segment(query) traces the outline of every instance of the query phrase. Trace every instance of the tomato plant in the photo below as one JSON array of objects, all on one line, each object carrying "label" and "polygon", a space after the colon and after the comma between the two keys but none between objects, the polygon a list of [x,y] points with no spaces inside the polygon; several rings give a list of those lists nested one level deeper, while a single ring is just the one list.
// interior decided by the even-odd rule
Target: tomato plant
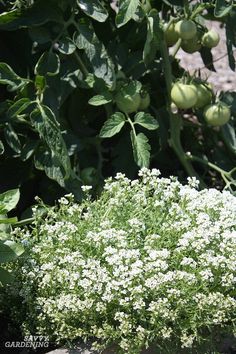
[{"label": "tomato plant", "polygon": [[[130,178],[136,178],[138,169],[145,166],[159,168],[164,175],[176,175],[183,179],[192,175],[200,180],[202,187],[216,185],[223,189],[224,185],[232,191],[235,187],[235,175],[231,174],[236,162],[236,136],[235,132],[236,92],[217,92],[208,90],[200,67],[193,76],[186,72],[176,58],[176,54],[180,48],[190,54],[198,50],[202,58],[202,67],[206,66],[211,70],[215,70],[210,48],[218,42],[218,35],[213,33],[207,20],[217,21],[226,29],[229,67],[235,71],[235,59],[234,54],[236,9],[233,1],[195,1],[169,0],[151,1],[123,0],[110,2],[102,0],[28,0],[6,1],[2,0],[0,6],[1,55],[0,72],[0,169],[0,185],[2,190],[20,187],[22,199],[19,205],[19,212],[34,203],[34,197],[36,193],[47,203],[51,203],[66,191],[74,194],[78,200],[82,198],[81,184],[91,180],[95,195],[106,177],[122,171]],[[214,95],[230,108],[231,119],[218,129],[213,129],[204,119],[204,108],[214,101]]]}]

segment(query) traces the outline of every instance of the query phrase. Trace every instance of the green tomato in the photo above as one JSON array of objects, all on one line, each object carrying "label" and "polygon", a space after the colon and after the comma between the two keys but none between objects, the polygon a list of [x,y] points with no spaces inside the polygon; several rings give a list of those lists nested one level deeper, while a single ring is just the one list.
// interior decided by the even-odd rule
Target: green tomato
[{"label": "green tomato", "polygon": [[195,86],[191,84],[192,85],[187,84],[179,83],[178,82],[173,85],[171,92],[171,98],[172,100],[178,108],[183,109],[187,109],[191,108],[196,105],[197,99],[197,91]]},{"label": "green tomato", "polygon": [[201,108],[207,105],[211,102],[212,96],[212,92],[211,85],[207,84],[195,84],[197,95],[197,101],[194,107],[197,108]]},{"label": "green tomato", "polygon": [[168,28],[169,29],[165,29],[167,28],[167,24],[164,25],[164,36],[167,46],[172,46],[178,41],[179,37],[179,35],[176,30],[175,25],[173,22]]},{"label": "green tomato", "polygon": [[150,96],[148,92],[144,91],[145,92],[141,92],[140,96],[141,98],[139,108],[140,111],[146,110],[149,107],[150,103]]},{"label": "green tomato", "polygon": [[185,52],[191,54],[200,50],[201,46],[201,43],[197,35],[190,40],[182,40],[181,47]]},{"label": "green tomato", "polygon": [[191,20],[183,19],[185,20],[178,21],[175,26],[175,29],[181,39],[187,40],[191,39],[195,37],[197,33],[197,27],[195,23]]},{"label": "green tomato", "polygon": [[212,29],[204,34],[201,41],[203,46],[210,48],[216,47],[218,44],[220,40],[219,34],[214,30]]},{"label": "green tomato", "polygon": [[231,112],[229,106],[223,102],[219,102],[213,105],[209,105],[205,108],[204,113],[204,117],[207,123],[212,126],[221,126],[227,123],[229,120],[231,116]]},{"label": "green tomato", "polygon": [[121,111],[126,113],[129,114],[137,111],[139,107],[141,100],[140,92],[141,88],[141,83],[137,81],[133,81],[122,86],[121,86],[115,97],[115,99],[117,106]]}]

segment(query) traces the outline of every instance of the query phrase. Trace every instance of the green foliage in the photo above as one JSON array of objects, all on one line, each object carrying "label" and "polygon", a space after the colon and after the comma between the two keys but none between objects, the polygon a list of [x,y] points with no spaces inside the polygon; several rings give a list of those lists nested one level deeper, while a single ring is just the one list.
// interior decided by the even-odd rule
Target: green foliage
[{"label": "green foliage", "polygon": [[120,132],[125,123],[125,117],[123,113],[119,112],[113,114],[105,123],[100,132],[100,137],[103,138],[109,138]]},{"label": "green foliage", "polygon": [[19,200],[20,195],[18,189],[13,190],[9,191],[8,191],[4,193],[0,194],[0,212],[1,214],[6,213],[10,211],[15,208]]},{"label": "green foliage", "polygon": [[[10,211],[15,208],[20,198],[20,194],[18,189],[13,189],[15,190],[10,190],[4,193],[0,194],[0,264],[4,264],[12,261],[18,259],[16,258],[23,254],[24,250],[23,246],[19,242],[15,242],[10,239],[10,233],[11,229],[10,224],[13,224],[17,222],[17,218],[11,217],[13,218],[7,218],[6,214]],[[0,286],[3,286],[12,281],[13,279],[11,272],[1,266],[0,269]]]},{"label": "green foliage", "polygon": [[[233,193],[235,188],[234,169],[236,163],[235,148],[235,110],[231,108],[232,116],[228,124],[214,130],[205,123],[202,109],[172,113],[170,95],[172,83],[183,79],[183,71],[174,55],[170,57],[164,33],[169,27],[186,18],[194,22],[198,30],[197,43],[204,63],[211,70],[215,70],[210,48],[203,47],[200,41],[207,29],[203,18],[209,18],[222,22],[226,29],[229,66],[235,71],[234,49],[236,36],[235,27],[236,10],[234,2],[218,0],[212,2],[155,1],[122,0],[117,3],[105,1],[63,0],[1,1],[0,27],[1,35],[0,91],[3,98],[0,105],[0,168],[5,172],[0,177],[0,184],[3,190],[22,186],[23,209],[32,203],[36,193],[50,204],[65,191],[74,193],[77,199],[81,199],[81,171],[87,168],[96,168],[97,176],[94,191],[99,190],[105,177],[120,171],[132,178],[136,176],[139,167],[150,166],[159,168],[166,174],[174,174],[184,178],[189,175],[199,177],[202,186],[227,186]],[[150,104],[143,112],[138,109],[140,96],[144,90],[150,97]],[[235,92],[220,94],[225,102],[233,108],[236,101]],[[174,53],[182,45],[180,40],[175,44]],[[184,113],[189,113],[196,119],[187,119]],[[21,170],[20,174],[12,173],[15,168]]]}]

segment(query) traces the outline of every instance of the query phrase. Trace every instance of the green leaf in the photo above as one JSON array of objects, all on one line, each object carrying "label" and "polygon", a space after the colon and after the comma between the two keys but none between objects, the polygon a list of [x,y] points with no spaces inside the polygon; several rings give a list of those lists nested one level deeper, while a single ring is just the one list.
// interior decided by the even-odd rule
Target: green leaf
[{"label": "green leaf", "polygon": [[3,84],[9,85],[12,91],[16,90],[28,83],[28,80],[24,79],[19,76],[12,70],[10,66],[5,63],[1,62],[0,65],[0,83]]},{"label": "green leaf", "polygon": [[13,224],[17,222],[18,221],[17,217],[13,217],[11,218],[1,219],[0,217],[0,224]]},{"label": "green leaf", "polygon": [[45,90],[47,86],[47,84],[45,76],[36,75],[35,78],[35,86],[38,92],[43,93]]},{"label": "green leaf", "polygon": [[50,51],[48,52],[44,52],[39,59],[35,67],[35,74],[37,75],[44,76],[48,75],[49,76],[53,76],[58,74],[60,69],[60,61],[59,56],[55,53]]},{"label": "green leaf", "polygon": [[143,52],[143,59],[145,64],[147,65],[154,60],[158,47],[161,35],[160,24],[158,12],[154,10],[153,9],[147,18],[147,36]]},{"label": "green leaf", "polygon": [[[0,222],[0,239],[3,240],[9,239],[9,237],[11,230],[11,225],[5,222]],[[1,214],[2,210],[2,209],[0,205],[0,221],[9,219],[7,218],[7,214]]]},{"label": "green leaf", "polygon": [[0,241],[0,263],[6,263],[14,260],[18,257],[24,253],[24,249],[22,245],[13,241],[7,240],[5,241]]},{"label": "green leaf", "polygon": [[22,98],[17,101],[8,109],[7,114],[8,119],[11,119],[24,112],[32,103],[32,101],[28,98]]},{"label": "green leaf", "polygon": [[71,39],[67,37],[64,37],[60,39],[58,43],[58,51],[65,55],[69,55],[73,53],[76,49],[76,46]]},{"label": "green leaf", "polygon": [[206,47],[202,47],[199,52],[200,52],[201,56],[202,59],[204,64],[207,68],[209,70],[216,72],[216,70],[213,63],[214,63],[213,58],[211,51],[211,49]]},{"label": "green leaf", "polygon": [[63,174],[65,179],[70,176],[71,170],[71,166],[69,157],[67,149],[60,130],[60,127],[56,119],[54,114],[49,107],[39,104],[37,108],[31,113],[31,119],[32,123],[38,132],[41,139],[43,141],[46,143],[50,150],[53,158],[57,160],[57,165],[60,165],[63,169]]},{"label": "green leaf", "polygon": [[13,281],[13,277],[10,272],[6,270],[1,267],[0,268],[0,285],[3,286],[4,286]]},{"label": "green leaf", "polygon": [[89,104],[94,106],[98,106],[106,104],[112,101],[112,96],[109,92],[105,92],[105,93],[94,96],[88,101]]},{"label": "green leaf", "polygon": [[139,5],[139,0],[120,0],[119,3],[119,10],[117,15],[116,16],[116,23],[117,27],[120,27],[124,25],[128,22],[134,17],[136,12]]},{"label": "green leaf", "polygon": [[106,85],[106,82],[101,78],[96,77],[94,74],[89,74],[84,81],[86,82],[87,86],[87,88],[93,88],[95,92],[97,92],[103,95],[105,93],[109,93],[108,89]]},{"label": "green leaf", "polygon": [[236,92],[232,92],[228,91],[229,92],[223,92],[223,94],[220,99],[225,102],[229,107],[230,105],[232,115],[236,118]]},{"label": "green leaf", "polygon": [[120,132],[125,123],[126,118],[125,118],[124,114],[120,112],[117,112],[111,116],[104,124],[100,132],[99,136],[102,138],[109,138]]},{"label": "green leaf", "polygon": [[235,24],[236,18],[236,11],[232,12],[227,16],[226,23],[226,42],[228,57],[229,65],[233,72],[234,70],[235,72],[236,65],[236,61],[234,51],[234,46],[236,46],[236,28]]},{"label": "green leaf", "polygon": [[59,158],[55,155],[47,148],[43,146],[40,146],[36,151],[35,155],[34,156],[35,167],[40,170],[44,170],[47,176],[51,179],[56,181],[61,187],[65,188],[65,176],[66,174],[61,162]]},{"label": "green leaf", "polygon": [[8,144],[17,154],[21,153],[21,144],[19,139],[15,131],[10,123],[7,123],[4,129],[4,135],[6,140]]},{"label": "green leaf", "polygon": [[3,154],[5,149],[4,150],[4,146],[1,140],[0,141],[0,155],[2,155]]},{"label": "green leaf", "polygon": [[144,127],[145,128],[149,130],[156,130],[158,127],[159,126],[157,120],[154,118],[148,113],[142,112],[140,112],[136,114],[134,119],[134,123]]},{"label": "green leaf", "polygon": [[91,17],[95,20],[99,22],[105,22],[108,16],[108,12],[107,11],[100,1],[96,0],[77,0],[77,3],[81,10],[87,15]]},{"label": "green leaf", "polygon": [[134,159],[136,163],[140,168],[145,167],[149,167],[150,159],[150,152],[151,148],[149,144],[148,139],[143,133],[139,133],[138,135],[134,134],[133,130],[131,130],[131,139],[133,151]]},{"label": "green leaf", "polygon": [[44,44],[49,42],[52,40],[50,30],[46,28],[44,26],[42,27],[33,27],[29,28],[29,34],[33,42],[37,42],[39,44]]},{"label": "green leaf", "polygon": [[10,240],[6,240],[5,242],[4,240],[4,244],[8,246],[15,254],[18,258],[20,256],[24,253],[24,248],[21,244],[21,243]]},{"label": "green leaf", "polygon": [[35,151],[36,148],[38,144],[38,141],[32,140],[27,140],[25,144],[22,148],[21,152],[21,156],[20,156],[22,161],[26,161],[27,160],[32,156]]},{"label": "green leaf", "polygon": [[216,0],[216,2],[214,12],[215,17],[219,18],[224,17],[230,12],[233,6],[233,1],[230,2],[225,0]]},{"label": "green leaf", "polygon": [[84,50],[84,61],[86,64],[86,68],[89,72],[94,74],[98,78],[102,79],[108,87],[112,87],[114,80],[114,65],[111,60],[107,52],[105,47],[101,41],[97,37],[92,24],[88,18],[82,18],[77,22],[78,32],[74,33],[73,40],[76,45],[78,49]]},{"label": "green leaf", "polygon": [[0,16],[0,29],[5,30],[11,30],[9,31],[15,30],[19,28],[23,28],[28,27],[41,25],[51,21],[59,22],[63,21],[62,13],[58,7],[52,1],[38,0],[30,7],[26,9],[16,9],[12,11],[7,12],[3,12]]},{"label": "green leaf", "polygon": [[20,196],[20,194],[19,189],[13,189],[0,194],[0,213],[3,214],[8,212],[15,208],[19,200]]},{"label": "green leaf", "polygon": [[228,123],[221,127],[221,131],[224,142],[230,151],[235,155],[236,155],[236,132],[234,126],[230,123]]}]

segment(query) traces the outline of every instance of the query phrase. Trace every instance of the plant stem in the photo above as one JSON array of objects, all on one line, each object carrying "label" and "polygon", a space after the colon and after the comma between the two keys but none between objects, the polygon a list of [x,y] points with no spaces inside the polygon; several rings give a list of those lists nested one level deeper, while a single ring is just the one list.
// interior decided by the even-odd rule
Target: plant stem
[{"label": "plant stem", "polygon": [[194,161],[199,162],[211,168],[212,169],[213,169],[222,175],[227,176],[225,177],[230,177],[230,174],[224,170],[222,169],[218,166],[210,162],[196,156],[190,155],[186,157],[189,158],[187,159]]},{"label": "plant stem", "polygon": [[172,17],[168,23],[165,29],[166,32],[170,27],[172,23],[176,21],[174,17]]},{"label": "plant stem", "polygon": [[106,112],[107,118],[108,120],[109,118],[113,113],[112,104],[110,103],[108,103],[104,105],[104,108]]},{"label": "plant stem", "polygon": [[172,54],[172,56],[174,59],[176,55],[180,48],[182,43],[182,39],[180,37],[176,44],[174,50]]},{"label": "plant stem", "polygon": [[190,14],[190,11],[189,4],[188,0],[183,0],[184,5],[184,9],[185,17],[188,18],[189,18]]},{"label": "plant stem", "polygon": [[75,50],[74,54],[79,65],[81,71],[84,76],[87,77],[89,73],[82,60],[77,52]]},{"label": "plant stem", "polygon": [[128,114],[125,114],[127,118],[127,122],[130,124],[135,137],[136,137],[136,133],[135,129],[134,124],[130,118]]},{"label": "plant stem", "polygon": [[18,221],[19,222],[14,223],[14,226],[18,226],[17,227],[26,225],[33,222],[35,219],[33,216],[32,218],[30,218]]},{"label": "plant stem", "polygon": [[190,177],[195,177],[199,180],[202,187],[205,187],[205,183],[201,180],[195,171],[190,162],[187,158],[182,146],[180,136],[182,124],[182,119],[180,115],[172,113],[171,108],[171,99],[170,95],[172,83],[172,73],[168,50],[165,42],[162,37],[160,48],[161,48],[161,54],[163,59],[164,69],[164,74],[166,83],[167,91],[168,106],[168,110],[170,121],[170,135],[169,144],[175,152],[179,160]]}]

